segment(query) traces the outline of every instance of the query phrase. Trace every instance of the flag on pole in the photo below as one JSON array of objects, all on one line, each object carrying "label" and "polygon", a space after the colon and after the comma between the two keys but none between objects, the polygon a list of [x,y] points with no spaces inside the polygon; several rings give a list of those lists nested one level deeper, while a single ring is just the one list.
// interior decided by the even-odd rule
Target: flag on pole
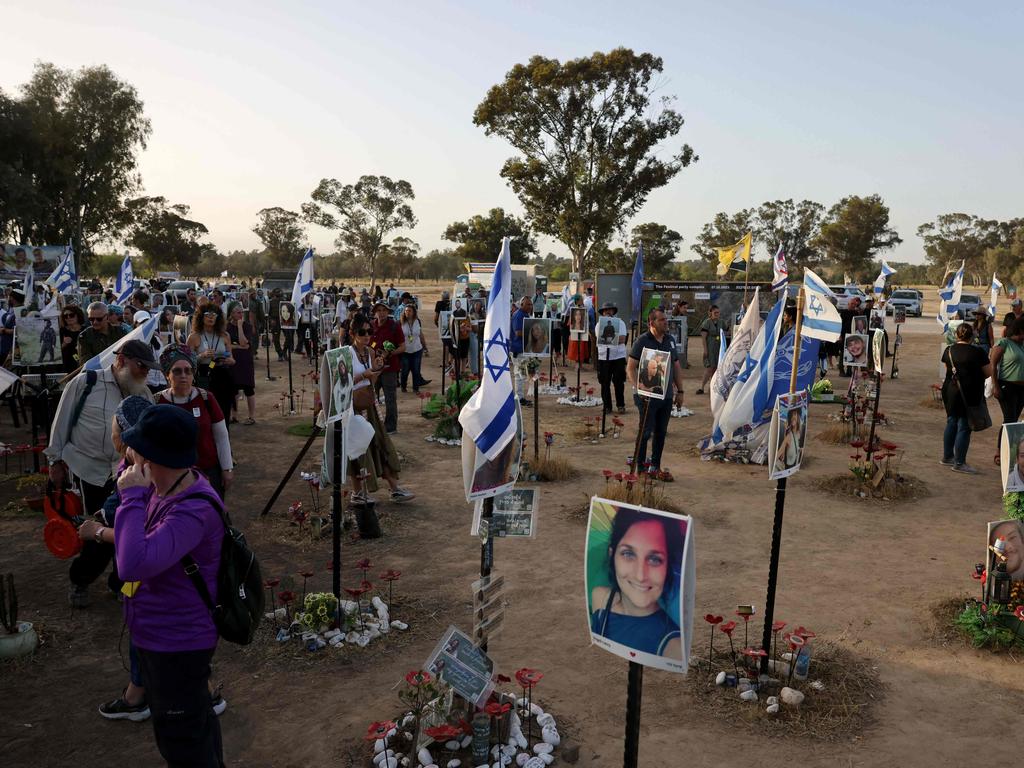
[{"label": "flag on pole", "polygon": [[739,325],[734,328],[732,342],[726,351],[724,344],[720,349],[720,361],[710,383],[710,405],[713,418],[717,420],[719,413],[729,397],[731,391],[748,360],[751,348],[761,326],[761,318],[758,310],[759,287],[755,287],[755,291]]},{"label": "flag on pole", "polygon": [[314,283],[314,267],[313,250],[310,246],[305,253],[301,261],[295,280],[291,297],[291,301],[296,308],[300,305],[304,296],[313,291]]},{"label": "flag on pole", "polygon": [[995,317],[996,311],[997,298],[999,293],[1002,288],[1002,283],[997,278],[995,273],[993,273],[991,287],[990,302],[988,306],[988,312],[990,316]]},{"label": "flag on pole", "polygon": [[828,295],[819,290],[824,286],[823,281],[812,270],[805,268],[804,287],[805,296],[803,309],[802,332],[807,337],[829,342],[836,342],[841,337],[842,322],[838,311],[829,299]]},{"label": "flag on pole", "polygon": [[881,270],[874,283],[873,291],[876,297],[881,297],[885,287],[886,279],[891,275],[896,273],[896,270],[891,267],[883,260],[881,266]]},{"label": "flag on pole", "polygon": [[115,291],[116,303],[123,304],[129,300],[134,292],[134,276],[132,263],[130,255],[126,254],[119,271],[115,285]]},{"label": "flag on pole", "polygon": [[515,436],[517,429],[516,400],[511,371],[511,359],[508,346],[510,335],[511,301],[511,274],[509,240],[506,236],[503,240],[501,253],[496,267],[487,305],[483,359],[479,387],[460,412],[459,421],[467,438],[474,442],[477,450],[489,460],[496,458]]},{"label": "flag on pole", "polygon": [[79,291],[79,283],[74,258],[74,251],[70,244],[66,247],[65,254],[57,268],[52,272],[45,282],[55,288],[58,293],[67,294]]},{"label": "flag on pole", "polygon": [[724,276],[730,269],[738,271],[746,271],[749,264],[752,244],[752,233],[748,232],[740,241],[730,247],[717,249],[719,261],[717,272],[719,276]]},{"label": "flag on pole", "polygon": [[852,281],[850,277],[847,272],[846,274],[844,271],[843,282],[844,280],[844,285],[852,285]]},{"label": "flag on pole", "polygon": [[642,241],[638,247],[631,283],[631,301],[632,305],[631,318],[631,322],[637,322],[641,311],[642,292],[644,277],[644,266]]},{"label": "flag on pole", "polygon": [[83,370],[94,370],[98,371],[109,367],[113,362],[120,348],[129,341],[138,340],[150,344],[161,317],[160,313],[156,313],[148,320],[123,337],[114,342],[102,352],[86,361],[83,365]]},{"label": "flag on pole", "polygon": [[[35,295],[34,276],[33,268],[30,265],[23,280],[24,306],[27,310],[36,299]],[[42,307],[37,304],[37,309]]]},{"label": "flag on pole", "polygon": [[561,314],[565,315],[572,304],[572,295],[568,283],[563,287],[562,296],[562,301]]},{"label": "flag on pole", "polygon": [[785,288],[788,282],[788,270],[782,245],[781,243],[773,259],[773,274],[772,291],[781,290]]}]

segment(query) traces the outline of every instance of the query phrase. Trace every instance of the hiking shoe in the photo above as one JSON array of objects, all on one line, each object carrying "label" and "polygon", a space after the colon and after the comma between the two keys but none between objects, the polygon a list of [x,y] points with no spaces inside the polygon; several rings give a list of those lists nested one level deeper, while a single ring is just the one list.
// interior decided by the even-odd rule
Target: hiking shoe
[{"label": "hiking shoe", "polygon": [[74,608],[86,608],[89,604],[88,587],[71,584],[68,591],[68,598],[70,605]]},{"label": "hiking shoe", "polygon": [[527,407],[532,406],[533,404],[531,400],[525,398],[521,398],[520,397],[519,402],[522,406]]},{"label": "hiking shoe", "polygon": [[140,722],[149,718],[151,713],[148,704],[144,701],[137,705],[131,705],[124,700],[123,696],[124,691],[121,696],[112,701],[100,705],[98,710],[102,717],[112,720],[126,719],[135,722]]},{"label": "hiking shoe", "polygon": [[978,470],[965,463],[961,464],[954,464],[951,469],[955,472],[963,473],[968,474],[978,474]]},{"label": "hiking shoe", "polygon": [[391,494],[391,498],[392,502],[399,503],[409,501],[415,498],[415,494],[408,490],[398,486]]},{"label": "hiking shoe", "polygon": [[227,708],[227,702],[221,694],[219,686],[215,693],[211,695],[211,703],[213,711],[216,716],[220,716]]},{"label": "hiking shoe", "polygon": [[952,458],[946,459],[948,458],[943,458],[939,461],[941,465],[950,466],[954,466],[954,461]]},{"label": "hiking shoe", "polygon": [[365,491],[358,491],[352,493],[350,497],[350,504],[361,506],[364,506],[373,500]]}]

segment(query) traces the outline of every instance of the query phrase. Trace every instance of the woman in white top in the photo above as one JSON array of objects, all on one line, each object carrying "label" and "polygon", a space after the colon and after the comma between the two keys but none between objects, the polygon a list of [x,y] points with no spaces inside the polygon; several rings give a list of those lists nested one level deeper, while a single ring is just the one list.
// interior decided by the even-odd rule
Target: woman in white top
[{"label": "woman in white top", "polygon": [[[369,500],[368,493],[376,491],[378,487],[377,478],[383,478],[391,488],[391,500],[398,503],[414,499],[414,494],[398,485],[400,462],[397,452],[388,436],[377,410],[373,386],[383,370],[383,359],[375,356],[369,345],[372,332],[370,322],[361,314],[355,314],[351,320],[352,344],[352,404],[354,412],[364,417],[374,429],[374,435],[365,453],[357,459],[348,461],[348,469],[354,488],[352,499],[353,504],[364,504]],[[369,394],[360,391],[369,389]]]},{"label": "woman in white top", "polygon": [[408,377],[411,371],[413,382],[413,391],[418,392],[421,386],[431,383],[421,376],[421,361],[424,354],[429,355],[415,305],[410,303],[405,306],[401,314],[401,326],[405,339],[405,350],[402,356],[401,367],[401,388],[403,392],[407,392]]}]

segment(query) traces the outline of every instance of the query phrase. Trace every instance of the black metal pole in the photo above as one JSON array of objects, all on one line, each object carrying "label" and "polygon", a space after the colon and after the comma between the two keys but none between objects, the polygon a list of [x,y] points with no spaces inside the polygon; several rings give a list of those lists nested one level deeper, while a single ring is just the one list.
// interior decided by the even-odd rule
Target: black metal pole
[{"label": "black metal pole", "polygon": [[[606,349],[606,365],[604,375],[608,382],[609,391],[611,400],[611,388],[612,384],[611,380],[610,359],[610,345]],[[608,410],[610,406],[606,407],[602,402],[602,411],[601,432],[602,436],[606,431],[606,418]],[[599,381],[603,394],[604,383]],[[599,374],[599,380],[601,378]]]},{"label": "black metal pole", "polygon": [[321,433],[320,428],[314,425],[313,430],[302,449],[298,453],[261,513],[260,517],[266,516],[280,495],[288,481],[295,471],[314,441]]},{"label": "black metal pole", "polygon": [[581,376],[582,368],[582,359],[581,342],[577,341],[577,378],[576,399],[577,403],[580,399]]},{"label": "black metal pole", "polygon": [[[481,579],[490,577],[493,566],[493,536],[491,530],[491,523],[493,519],[494,497],[488,497],[482,501],[481,524],[487,532],[487,536],[481,545],[480,574]],[[479,646],[482,651],[486,653],[488,648],[488,639],[484,637]]]},{"label": "black metal pole", "polygon": [[441,386],[440,388],[442,399],[444,398],[446,380],[447,358],[448,345],[443,338],[441,341],[442,352],[441,363]]},{"label": "black metal pole", "polygon": [[295,411],[293,382],[292,365],[291,359],[292,355],[293,337],[294,331],[286,331],[286,345],[288,376],[289,398],[290,405],[289,410],[291,414]]},{"label": "black metal pole", "polygon": [[641,711],[642,689],[643,666],[635,662],[629,662],[624,756],[623,768],[638,768],[639,732]]},{"label": "black metal pole", "polygon": [[344,480],[341,476],[342,424],[341,418],[334,421],[333,430],[332,508],[332,532],[333,592],[336,599],[340,601],[341,585],[341,559],[342,497],[341,488]]},{"label": "black metal pole", "polygon": [[[772,625],[774,621],[774,611],[780,553],[787,478],[779,478],[777,482],[769,573],[761,647],[768,653],[771,649]],[[765,656],[761,660],[761,672],[767,674],[769,657]]]},{"label": "black metal pole", "polygon": [[535,378],[533,383],[534,411],[534,427],[533,431],[534,435],[534,461],[536,462],[539,458],[539,379]]},{"label": "black metal pole", "polygon": [[265,326],[264,331],[264,348],[266,359],[266,367],[267,371],[266,376],[266,381],[273,381],[277,379],[271,375],[270,368],[270,355],[271,341],[269,331]]},{"label": "black metal pole", "polygon": [[898,350],[900,346],[901,337],[900,330],[900,326],[896,324],[896,333],[894,342],[892,366],[890,376],[893,379],[898,378],[898,369],[897,362]]}]

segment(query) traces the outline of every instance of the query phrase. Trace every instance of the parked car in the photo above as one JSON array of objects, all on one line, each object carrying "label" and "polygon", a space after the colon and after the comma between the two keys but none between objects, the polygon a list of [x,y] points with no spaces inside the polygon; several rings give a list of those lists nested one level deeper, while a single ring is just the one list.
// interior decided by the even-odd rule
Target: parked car
[{"label": "parked car", "polygon": [[199,291],[199,287],[197,282],[193,280],[175,280],[169,284],[165,290],[165,302],[169,304],[180,304],[185,298],[187,290],[191,289]]},{"label": "parked car", "polygon": [[980,311],[982,305],[980,296],[976,294],[972,294],[962,293],[960,299],[958,309],[962,315],[964,320],[972,321],[976,311]]},{"label": "parked car", "polygon": [[835,302],[837,309],[842,310],[847,309],[851,298],[856,297],[860,298],[862,304],[867,301],[867,296],[863,290],[858,286],[854,285],[838,285],[836,286],[828,286],[831,291],[835,294]]},{"label": "parked car", "polygon": [[908,316],[921,317],[923,313],[923,302],[918,291],[906,289],[898,289],[893,292],[886,303],[886,310],[887,314],[892,315],[895,307],[902,307]]}]

